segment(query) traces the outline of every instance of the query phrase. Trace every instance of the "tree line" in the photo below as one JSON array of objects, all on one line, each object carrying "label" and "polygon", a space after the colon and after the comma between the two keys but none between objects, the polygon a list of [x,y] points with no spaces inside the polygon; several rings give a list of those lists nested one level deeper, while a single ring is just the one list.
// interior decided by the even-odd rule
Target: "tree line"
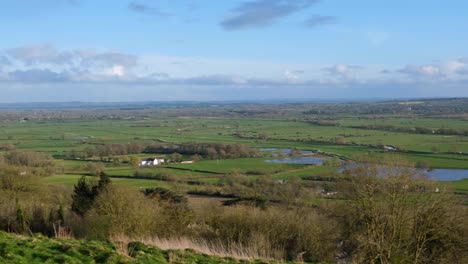
[{"label": "tree line", "polygon": [[[146,153],[163,154],[176,154],[191,156],[195,158],[212,159],[226,159],[237,158],[260,157],[259,151],[242,144],[203,143],[164,144],[152,144],[130,143],[124,144],[107,144],[92,146],[88,146],[81,150],[73,149],[64,153],[64,158],[75,159],[85,159],[95,157],[99,157],[103,159],[107,157],[134,154]],[[174,160],[180,160],[182,156],[174,156]]]}]

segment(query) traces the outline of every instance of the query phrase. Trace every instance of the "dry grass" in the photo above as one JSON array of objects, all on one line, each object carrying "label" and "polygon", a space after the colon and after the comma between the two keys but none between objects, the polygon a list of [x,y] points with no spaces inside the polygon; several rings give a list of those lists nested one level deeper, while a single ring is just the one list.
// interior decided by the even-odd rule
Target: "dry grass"
[{"label": "dry grass", "polygon": [[74,239],[74,238],[73,234],[69,228],[59,225],[55,225],[55,224],[53,225],[54,233],[55,238],[64,239]]},{"label": "dry grass", "polygon": [[230,243],[228,247],[220,243],[215,243],[204,240],[187,238],[188,237],[163,239],[157,237],[133,239],[123,235],[119,235],[112,238],[116,245],[119,252],[124,255],[128,255],[128,250],[127,245],[131,242],[136,241],[165,250],[184,250],[189,249],[204,254],[213,256],[224,257],[222,258],[228,257],[240,260],[251,260],[262,259],[271,260],[273,259],[280,260],[284,259],[283,251],[279,249],[272,249],[258,246],[265,244],[259,241],[254,241],[246,246],[235,243]]}]

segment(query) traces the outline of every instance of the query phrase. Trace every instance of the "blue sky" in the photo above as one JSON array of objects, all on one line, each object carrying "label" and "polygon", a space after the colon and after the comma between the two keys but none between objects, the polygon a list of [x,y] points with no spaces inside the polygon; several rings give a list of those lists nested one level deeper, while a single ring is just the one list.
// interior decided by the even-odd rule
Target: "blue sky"
[{"label": "blue sky", "polygon": [[2,1],[0,11],[0,78],[1,102],[62,101],[154,101],[177,100],[226,100],[259,99],[388,98],[468,96],[468,37],[466,30],[468,23],[468,1],[404,0],[381,1],[375,0],[222,0],[16,0]]}]

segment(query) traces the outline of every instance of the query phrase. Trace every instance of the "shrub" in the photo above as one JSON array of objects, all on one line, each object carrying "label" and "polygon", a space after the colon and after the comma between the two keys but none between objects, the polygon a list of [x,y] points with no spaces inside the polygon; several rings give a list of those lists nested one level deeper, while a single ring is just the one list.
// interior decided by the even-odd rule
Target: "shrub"
[{"label": "shrub", "polygon": [[264,210],[256,208],[241,206],[216,209],[207,209],[201,216],[201,222],[207,227],[199,231],[198,235],[205,239],[212,241],[219,241],[227,248],[233,244],[243,245],[245,247],[250,247],[260,255],[264,256],[266,255],[279,259],[285,258],[291,260],[295,260],[299,255],[303,255],[304,261],[320,261],[333,260],[334,255],[335,243],[338,234],[333,221],[313,210],[307,209],[302,209],[286,210],[274,207]]}]

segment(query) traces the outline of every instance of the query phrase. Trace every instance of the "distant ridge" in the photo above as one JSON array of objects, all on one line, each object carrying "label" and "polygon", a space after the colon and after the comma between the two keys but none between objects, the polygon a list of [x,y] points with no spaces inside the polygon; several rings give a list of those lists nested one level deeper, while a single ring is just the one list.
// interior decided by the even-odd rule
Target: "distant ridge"
[{"label": "distant ridge", "polygon": [[447,98],[364,98],[342,99],[276,99],[254,100],[231,100],[209,101],[158,101],[116,102],[83,102],[79,101],[61,102],[29,102],[7,103],[0,103],[0,109],[6,110],[11,109],[23,109],[27,110],[36,109],[60,109],[101,108],[130,108],[179,106],[214,105],[225,105],[248,104],[301,104],[305,103],[318,104],[343,103],[373,103],[380,102],[385,103],[399,101],[422,101],[455,100],[468,99],[464,97],[451,97]]}]

